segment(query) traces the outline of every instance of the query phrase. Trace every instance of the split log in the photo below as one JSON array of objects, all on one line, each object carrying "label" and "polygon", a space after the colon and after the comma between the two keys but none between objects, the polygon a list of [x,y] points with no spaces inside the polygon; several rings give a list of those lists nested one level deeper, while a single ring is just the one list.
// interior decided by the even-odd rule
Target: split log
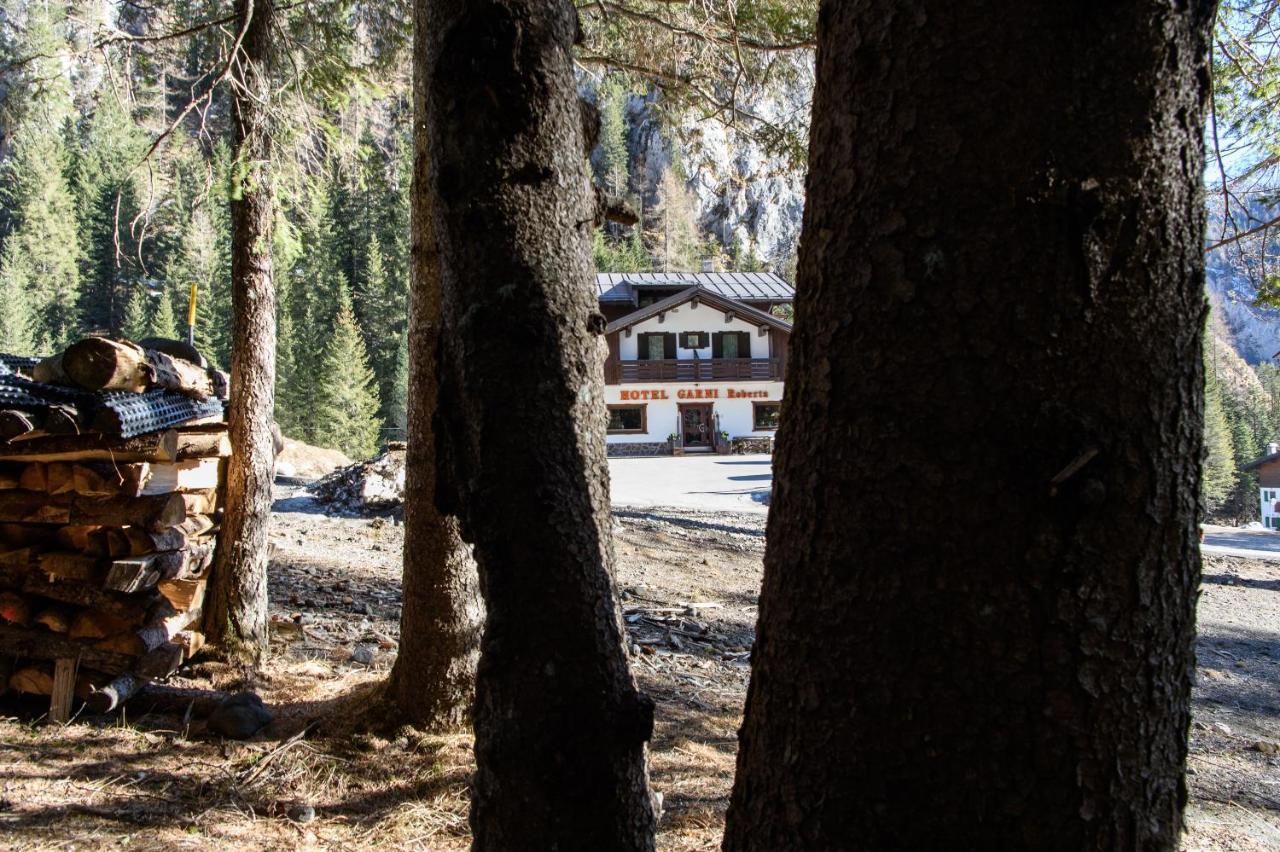
[{"label": "split log", "polygon": [[219,495],[216,489],[209,489],[204,491],[181,494],[186,515],[207,515],[217,511]]},{"label": "split log", "polygon": [[[141,624],[145,621],[151,609],[156,605],[156,601],[147,597],[129,596],[90,586],[50,580],[44,573],[37,570],[28,573],[22,583],[21,588],[24,593],[38,596],[61,603],[88,608],[111,615],[133,626]],[[163,606],[168,607],[168,602],[164,601]]]},{"label": "split log", "polygon": [[160,580],[189,580],[199,578],[212,563],[214,549],[211,542],[192,542],[187,549],[176,551],[165,551],[113,560],[109,568],[104,587],[124,592],[136,592],[154,587]]},{"label": "split log", "polygon": [[62,366],[68,377],[76,384],[88,390],[121,390],[141,393],[151,387],[158,387],[179,392],[200,399],[206,399],[214,395],[214,387],[207,371],[192,363],[156,350],[148,350],[128,341],[116,341],[103,338],[86,338],[72,345],[63,353]]},{"label": "split log", "polygon": [[197,579],[169,579],[160,581],[157,585],[157,590],[170,604],[176,611],[186,611],[202,605],[206,589],[207,577]]},{"label": "split log", "polygon": [[140,556],[148,553],[187,549],[196,543],[213,543],[210,539],[197,538],[212,532],[216,526],[208,515],[190,515],[181,524],[159,532],[152,532],[134,527],[128,527],[119,531],[126,541],[122,549],[116,550],[118,543],[114,537],[110,539],[113,549],[111,555],[116,557],[129,556]]},{"label": "split log", "polygon": [[34,616],[34,622],[42,625],[54,633],[65,634],[69,633],[74,614],[71,610],[65,607],[55,607],[44,608]]},{"label": "split log", "polygon": [[112,561],[109,566],[103,584],[104,588],[125,593],[134,593],[154,587],[161,577],[160,571],[150,569],[144,557]]},{"label": "split log", "polygon": [[28,525],[12,523],[2,523],[0,527],[0,541],[10,548],[25,547],[42,544],[47,544],[53,540],[53,532],[49,527],[41,525]]},{"label": "split log", "polygon": [[126,620],[101,612],[95,612],[91,610],[82,610],[75,615],[68,636],[72,639],[105,639],[126,634],[131,630],[132,625]]},{"label": "split log", "polygon": [[107,713],[116,709],[138,692],[147,683],[144,679],[132,673],[125,673],[116,678],[102,688],[93,690],[86,698],[86,707],[90,712],[98,714]]},{"label": "split log", "polygon": [[19,594],[12,592],[0,592],[0,621],[20,627],[28,627],[32,622],[32,609],[29,601]]},{"label": "split log", "polygon": [[55,660],[61,658],[79,658],[82,665],[110,675],[116,675],[134,668],[135,657],[102,650],[61,635],[41,632],[37,633],[26,629],[0,624],[0,651],[22,657],[44,660]]},{"label": "split log", "polygon": [[54,462],[60,461],[151,462],[174,462],[178,455],[178,433],[172,429],[127,439],[111,438],[95,433],[79,435],[53,435],[0,445],[0,461]]},{"label": "split log", "polygon": [[146,651],[151,651],[166,643],[171,642],[178,633],[197,623],[202,618],[202,608],[196,607],[184,612],[180,612],[161,618],[156,618],[146,626],[137,630],[136,635]]},{"label": "split log", "polygon": [[202,458],[225,458],[231,456],[231,448],[229,436],[225,425],[214,428],[205,428],[183,429],[178,433],[176,459],[183,460]]},{"label": "split log", "polygon": [[33,368],[32,377],[37,382],[66,385],[72,383],[62,366],[62,354],[60,353],[43,359]]},{"label": "split log", "polygon": [[26,465],[19,476],[19,488],[33,492],[48,493],[48,477],[47,467],[44,463],[37,462]]},{"label": "split log", "polygon": [[57,545],[65,550],[83,552],[88,552],[92,545],[94,536],[102,530],[101,526],[85,525],[71,525],[58,528],[54,535],[54,540]]},{"label": "split log", "polygon": [[41,428],[50,435],[79,435],[83,431],[78,410],[66,405],[52,405],[45,412],[41,420]]},{"label": "split log", "polygon": [[101,560],[81,553],[63,551],[43,552],[38,558],[40,570],[50,577],[61,580],[95,584],[99,582],[102,574]]},{"label": "split log", "polygon": [[[70,490],[83,496],[109,497],[124,494],[124,479],[121,472],[116,466],[106,463],[79,463],[72,466]],[[57,493],[51,488],[51,493]]]},{"label": "split log", "polygon": [[129,498],[118,497],[97,499],[75,495],[47,495],[24,491],[0,491],[0,522],[37,523],[65,525],[87,525],[116,527],[139,526],[158,531],[181,524],[187,514],[182,494],[176,494]]},{"label": "split log", "polygon": [[39,556],[43,551],[43,546],[29,546],[27,547],[15,548],[0,552],[0,569],[17,569],[20,573],[33,566],[38,565]]},{"label": "split log", "polygon": [[23,693],[37,695],[51,695],[53,691],[53,674],[35,666],[27,666],[14,671],[10,676],[8,685],[11,690]]},{"label": "split log", "polygon": [[182,664],[185,658],[185,650],[183,646],[175,642],[167,642],[142,656],[136,663],[134,669],[140,676],[154,680],[165,679],[174,673]]},{"label": "split log", "polygon": [[202,491],[218,488],[220,459],[216,458],[203,458],[171,463],[150,463],[146,462],[118,465],[104,463],[50,464],[47,477],[49,494],[57,494],[73,492],[85,496],[156,496],[175,492]]},{"label": "split log", "polygon": [[34,431],[35,426],[31,416],[24,412],[13,410],[2,410],[0,414],[0,440],[8,441]]}]

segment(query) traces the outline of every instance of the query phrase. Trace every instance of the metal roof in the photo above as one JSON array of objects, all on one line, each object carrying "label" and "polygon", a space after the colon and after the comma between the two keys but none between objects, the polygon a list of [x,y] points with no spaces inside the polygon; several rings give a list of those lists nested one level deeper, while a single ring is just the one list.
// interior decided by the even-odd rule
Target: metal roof
[{"label": "metal roof", "polygon": [[795,297],[795,288],[773,272],[668,272],[664,273],[597,273],[598,298],[602,301],[621,301],[635,303],[637,291],[650,287],[700,287],[717,295],[739,301],[792,302]]},{"label": "metal roof", "polygon": [[741,302],[718,294],[708,288],[695,285],[652,304],[617,319],[607,326],[606,333],[612,333],[633,326],[695,298],[699,298],[724,310],[733,312],[745,321],[758,326],[770,326],[790,334],[792,326],[785,320]]}]

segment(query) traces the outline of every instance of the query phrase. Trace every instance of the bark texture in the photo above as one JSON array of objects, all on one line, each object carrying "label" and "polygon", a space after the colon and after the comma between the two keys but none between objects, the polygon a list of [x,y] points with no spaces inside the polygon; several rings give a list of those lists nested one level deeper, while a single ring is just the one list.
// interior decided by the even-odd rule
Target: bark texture
[{"label": "bark texture", "polygon": [[208,601],[206,632],[230,656],[255,663],[267,647],[267,594],[268,530],[274,462],[273,423],[276,338],[276,308],[271,256],[272,200],[267,170],[271,155],[267,105],[271,94],[270,65],[274,0],[238,0],[238,22],[244,33],[232,103],[234,148],[242,177],[231,198],[233,339],[229,428],[232,451],[226,474],[226,505]]},{"label": "bark texture", "polygon": [[[414,63],[414,159],[411,210],[410,372],[408,402],[408,442],[406,463],[404,568],[400,650],[389,681],[388,696],[396,707],[398,717],[433,731],[455,729],[469,723],[484,619],[476,567],[468,545],[461,538],[457,518],[441,515],[435,504],[437,451],[434,418],[438,401],[437,352],[440,341],[440,291],[439,256],[432,217],[425,113],[427,65],[419,61]],[[428,0],[414,0],[414,50],[419,58],[426,53]]]},{"label": "bark texture", "polygon": [[646,744],[652,729],[652,703],[637,692],[628,668],[614,582],[602,383],[604,318],[596,312],[588,249],[595,213],[586,170],[584,127],[569,57],[577,20],[568,0],[433,0],[428,10],[424,55],[428,76],[427,129],[431,152],[430,183],[441,262],[443,327],[438,435],[445,443],[438,499],[443,512],[457,514],[474,549],[487,611],[474,710],[477,769],[473,784],[471,819],[476,848],[648,849],[653,847],[654,813],[647,787]]},{"label": "bark texture", "polygon": [[1186,794],[1183,783],[1199,563],[1196,529],[1202,410],[1203,234],[1201,126],[1212,3],[1044,4],[832,0],[822,5],[807,205],[799,270],[798,299],[752,677],[724,846],[728,849],[897,848],[1175,849]]}]

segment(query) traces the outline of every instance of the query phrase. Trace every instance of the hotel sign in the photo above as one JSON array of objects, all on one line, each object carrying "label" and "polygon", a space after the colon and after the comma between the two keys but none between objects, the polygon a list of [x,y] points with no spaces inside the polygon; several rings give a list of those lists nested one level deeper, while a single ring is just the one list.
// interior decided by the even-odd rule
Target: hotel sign
[{"label": "hotel sign", "polygon": [[[767,390],[747,390],[731,388],[719,389],[682,388],[673,392],[678,400],[748,399],[768,399],[769,394]],[[656,389],[652,390],[622,390],[620,394],[623,401],[646,401],[671,399],[670,392],[666,389]]]}]

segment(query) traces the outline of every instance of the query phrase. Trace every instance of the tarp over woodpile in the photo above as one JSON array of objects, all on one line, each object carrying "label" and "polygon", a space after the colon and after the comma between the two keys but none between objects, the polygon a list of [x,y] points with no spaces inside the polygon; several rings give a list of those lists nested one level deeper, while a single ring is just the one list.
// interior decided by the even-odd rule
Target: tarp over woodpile
[{"label": "tarp over woodpile", "polygon": [[309,491],[319,502],[336,511],[358,512],[367,511],[379,511],[397,507],[403,502],[405,483],[405,444],[397,442],[389,445],[386,451],[374,459],[353,464],[335,471],[312,485]]}]

